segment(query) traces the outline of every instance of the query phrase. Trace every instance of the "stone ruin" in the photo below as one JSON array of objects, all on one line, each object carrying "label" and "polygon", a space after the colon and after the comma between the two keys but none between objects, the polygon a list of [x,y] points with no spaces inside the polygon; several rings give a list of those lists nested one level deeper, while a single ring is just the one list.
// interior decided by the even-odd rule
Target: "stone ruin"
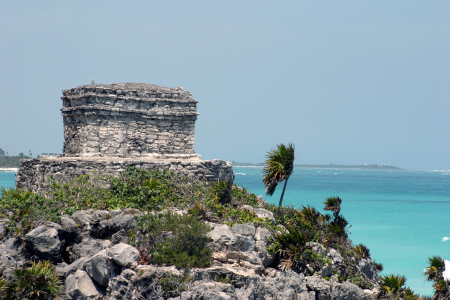
[{"label": "stone ruin", "polygon": [[191,94],[180,87],[170,88],[150,84],[134,83],[120,83],[118,84],[96,84],[81,86],[63,91],[63,108],[61,109],[64,122],[64,143],[63,154],[35,159],[21,160],[16,177],[16,188],[23,188],[36,192],[44,190],[50,185],[51,181],[63,182],[83,174],[96,174],[116,176],[130,166],[146,169],[167,169],[182,173],[190,177],[208,181],[233,180],[232,163],[221,160],[201,160],[200,156],[194,152],[194,140],[195,124],[198,114],[196,108],[197,100],[193,99]]}]

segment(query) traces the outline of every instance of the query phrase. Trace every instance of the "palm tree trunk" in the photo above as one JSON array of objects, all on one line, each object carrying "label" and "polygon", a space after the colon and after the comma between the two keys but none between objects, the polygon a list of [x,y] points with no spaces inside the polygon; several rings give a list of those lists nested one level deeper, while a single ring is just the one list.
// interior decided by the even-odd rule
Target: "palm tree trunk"
[{"label": "palm tree trunk", "polygon": [[279,204],[279,209],[282,205],[282,202],[284,195],[288,179],[289,179],[289,177],[285,179],[285,183],[283,189],[280,199]]}]

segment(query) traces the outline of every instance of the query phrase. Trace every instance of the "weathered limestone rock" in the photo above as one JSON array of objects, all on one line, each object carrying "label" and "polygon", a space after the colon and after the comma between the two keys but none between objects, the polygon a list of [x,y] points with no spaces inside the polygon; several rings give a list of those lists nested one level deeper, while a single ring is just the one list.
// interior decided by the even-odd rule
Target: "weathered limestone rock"
[{"label": "weathered limestone rock", "polygon": [[99,228],[101,221],[105,220],[111,216],[109,212],[105,210],[94,210],[90,209],[88,210],[84,210],[76,211],[72,216],[73,221],[75,222],[77,227],[80,229],[82,237],[89,237],[93,233],[98,233]]},{"label": "weathered limestone rock", "polygon": [[99,225],[98,235],[102,237],[109,237],[123,229],[124,230],[130,230],[136,226],[135,216],[132,214],[122,214],[124,215],[119,215],[115,217],[101,221]]},{"label": "weathered limestone rock", "polygon": [[139,259],[139,251],[135,248],[131,246],[126,244],[121,243],[116,245],[109,249],[107,249],[106,254],[114,260],[114,262],[120,266],[125,267],[130,267],[133,263],[137,263]]},{"label": "weathered limestone rock", "polygon": [[94,255],[110,246],[111,242],[108,240],[98,240],[90,238],[86,238],[86,239],[79,243],[77,243],[72,246],[67,247],[67,251],[71,262],[79,259],[83,257],[90,256]]},{"label": "weathered limestone rock", "polygon": [[196,281],[192,286],[189,291],[181,293],[180,299],[192,300],[201,299],[206,299],[229,300],[237,300],[238,298],[236,295],[235,287],[232,285],[219,282],[212,282]]},{"label": "weathered limestone rock", "polygon": [[345,282],[341,283],[337,283],[334,287],[331,295],[332,299],[353,300],[371,300],[372,298],[371,294],[370,292],[366,292],[360,289],[355,285],[348,282]]},{"label": "weathered limestone rock", "polygon": [[329,300],[333,299],[331,297],[332,287],[330,282],[325,280],[318,276],[314,275],[315,276],[310,276],[306,277],[306,283],[309,290],[311,290],[315,291],[316,295],[316,299],[321,300]]},{"label": "weathered limestone rock", "polygon": [[7,232],[6,228],[4,223],[0,221],[0,240],[4,240],[2,239],[6,236]]},{"label": "weathered limestone rock", "polygon": [[0,243],[0,274],[2,274],[3,278],[9,281],[13,280],[14,276],[14,269],[22,267],[24,264],[24,260],[19,256],[18,256],[16,251],[10,251],[10,247],[9,249],[4,243]]},{"label": "weathered limestone rock", "polygon": [[275,220],[274,216],[272,212],[263,208],[255,208],[249,205],[243,205],[242,208],[248,210],[252,212],[258,217],[262,219],[266,219],[266,218],[273,222],[275,222]]},{"label": "weathered limestone rock", "polygon": [[132,279],[137,273],[130,269],[124,269],[120,275],[115,277],[111,280],[109,284],[106,292],[109,300],[133,299],[129,291],[132,284]]},{"label": "weathered limestone rock", "polygon": [[167,88],[149,84],[133,83],[121,83],[119,84],[93,85],[81,86],[63,91],[63,108],[61,109],[64,121],[64,153],[57,157],[23,160],[19,164],[19,169],[16,176],[16,188],[23,188],[36,192],[44,192],[49,188],[51,180],[61,183],[83,174],[96,174],[117,176],[128,167],[132,166],[149,170],[154,169],[165,169],[175,171],[200,180],[213,181],[224,180],[233,181],[232,163],[220,160],[201,161],[199,155],[194,152],[194,140],[195,122],[197,118],[196,103],[191,94],[180,88]]},{"label": "weathered limestone rock", "polygon": [[119,266],[115,264],[113,260],[107,255],[107,250],[102,250],[85,262],[84,268],[90,277],[102,286],[106,287],[110,279],[115,276],[119,274]]},{"label": "weathered limestone rock", "polygon": [[61,219],[61,225],[63,230],[64,230],[66,237],[66,239],[72,242],[73,243],[77,243],[82,241],[81,231],[80,230],[77,225],[73,219],[66,216],[62,216]]},{"label": "weathered limestone rock", "polygon": [[82,271],[83,270],[78,270],[73,274],[67,277],[65,284],[66,296],[70,299],[79,299],[81,300],[94,299],[95,297],[100,295],[100,289],[93,283],[91,279],[86,272]]},{"label": "weathered limestone rock", "polygon": [[252,224],[239,224],[232,227],[232,231],[235,233],[236,239],[236,244],[238,248],[238,250],[243,251],[251,251],[255,250],[256,244],[254,238],[256,230],[255,226]]},{"label": "weathered limestone rock", "polygon": [[226,224],[215,224],[213,229],[209,232],[208,231],[207,236],[211,238],[213,240],[211,244],[212,244],[212,248],[216,251],[230,249],[232,245],[236,242],[236,236]]},{"label": "weathered limestone rock", "polygon": [[253,273],[261,274],[265,268],[271,265],[273,261],[273,256],[268,253],[266,245],[268,239],[271,235],[267,229],[261,228],[257,228],[252,224],[237,224],[231,228],[227,225],[223,224],[213,224],[214,228],[206,234],[212,239],[210,246],[213,251],[213,259],[220,264],[233,264],[249,270]]},{"label": "weathered limestone rock", "polygon": [[124,243],[128,243],[129,241],[129,237],[128,239],[127,231],[124,229],[122,229],[120,230],[111,236],[111,240],[113,244]]},{"label": "weathered limestone rock", "polygon": [[364,274],[369,280],[373,280],[375,279],[377,275],[377,271],[375,265],[370,260],[366,259],[361,259],[358,264],[358,268],[360,271],[360,273]]},{"label": "weathered limestone rock", "polygon": [[85,263],[91,258],[86,256],[87,257],[82,257],[78,259],[69,265],[66,266],[63,271],[63,275],[66,279],[69,275],[75,274],[74,273],[79,270],[84,270],[84,267]]},{"label": "weathered limestone rock", "polygon": [[49,260],[53,262],[58,262],[62,261],[61,252],[65,243],[64,237],[64,233],[61,226],[55,223],[48,223],[50,224],[38,226],[34,229],[25,235],[25,241],[29,250],[30,254],[38,259]]}]

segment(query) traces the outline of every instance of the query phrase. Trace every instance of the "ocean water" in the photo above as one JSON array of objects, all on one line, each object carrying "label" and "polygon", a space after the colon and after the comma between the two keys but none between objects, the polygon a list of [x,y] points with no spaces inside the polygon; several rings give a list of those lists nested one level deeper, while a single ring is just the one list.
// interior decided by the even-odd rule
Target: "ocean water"
[{"label": "ocean water", "polygon": [[[362,243],[369,248],[372,258],[384,265],[383,274],[398,274],[407,276],[406,285],[421,295],[431,295],[433,290],[430,282],[426,282],[423,272],[427,265],[428,256],[439,255],[450,261],[450,227],[448,215],[450,211],[450,171],[418,171],[396,170],[320,169],[295,168],[289,180],[282,205],[292,205],[298,208],[308,205],[312,205],[323,212],[323,202],[327,197],[338,196],[343,200],[341,213],[348,221],[351,226],[349,236],[354,245]],[[277,205],[282,189],[280,185],[273,197],[267,197],[262,182],[262,167],[234,167],[235,182],[258,195],[262,195],[270,203]]]},{"label": "ocean water", "polygon": [[0,187],[10,188],[14,188],[15,186],[15,172],[0,172]]},{"label": "ocean water", "polygon": [[[406,285],[421,295],[432,295],[431,283],[425,281],[423,272],[427,265],[428,256],[439,255],[450,261],[450,227],[448,215],[450,211],[450,171],[369,170],[345,169],[317,169],[295,168],[293,174],[289,180],[283,201],[283,205],[292,205],[298,208],[308,205],[312,205],[323,212],[323,202],[327,197],[338,196],[343,200],[341,213],[348,221],[351,226],[349,232],[354,245],[362,243],[369,248],[372,258],[384,266],[383,274],[398,274],[407,276]],[[283,187],[279,186],[273,197],[267,197],[262,182],[262,167],[234,167],[235,182],[257,195],[262,195],[270,203],[277,204]],[[0,187],[14,187],[15,172],[0,172]]]}]

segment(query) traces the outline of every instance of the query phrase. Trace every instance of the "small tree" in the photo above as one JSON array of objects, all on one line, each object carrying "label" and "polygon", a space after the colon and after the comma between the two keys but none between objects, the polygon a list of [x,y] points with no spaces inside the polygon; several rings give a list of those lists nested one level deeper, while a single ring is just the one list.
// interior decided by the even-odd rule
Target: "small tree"
[{"label": "small tree", "polygon": [[333,211],[334,218],[336,219],[340,212],[341,208],[342,200],[338,197],[331,197],[327,198],[325,202],[324,201],[325,206],[324,210],[328,210]]},{"label": "small tree", "polygon": [[263,176],[263,182],[265,186],[267,195],[272,196],[275,191],[278,184],[284,180],[285,182],[279,203],[279,207],[281,207],[287,183],[289,178],[293,172],[293,164],[295,156],[295,148],[293,144],[289,143],[288,146],[281,144],[277,145],[276,149],[270,150],[266,156],[265,166],[263,169],[264,178]]},{"label": "small tree", "polygon": [[433,256],[429,258],[429,266],[425,270],[424,274],[427,278],[428,281],[432,281],[434,282],[433,286],[435,290],[434,295],[432,299],[449,299],[450,295],[450,280],[445,279],[444,276],[445,266],[445,262],[443,258],[439,256]]}]

